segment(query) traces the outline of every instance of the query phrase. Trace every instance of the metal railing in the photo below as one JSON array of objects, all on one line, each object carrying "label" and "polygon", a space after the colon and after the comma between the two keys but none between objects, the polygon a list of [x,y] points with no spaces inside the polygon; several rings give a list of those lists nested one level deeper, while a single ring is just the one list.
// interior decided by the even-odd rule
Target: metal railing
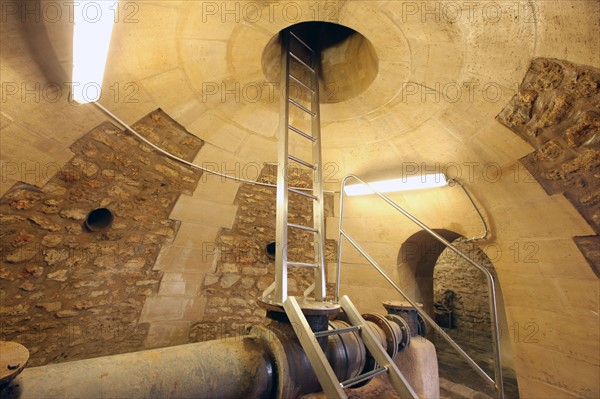
[{"label": "metal railing", "polygon": [[[375,190],[366,182],[354,175],[348,175],[342,180],[340,194],[339,238],[338,242],[337,267],[335,294],[335,302],[337,303],[339,299],[341,272],[342,244],[344,238],[384,277],[391,286],[403,296],[426,322],[449,343],[474,370],[482,378],[496,390],[499,399],[504,399],[502,367],[499,338],[499,330],[497,322],[497,306],[494,279],[490,271],[473,260],[441,236],[386,196]],[[348,180],[354,179],[370,188],[376,195],[414,223],[420,227],[444,245],[480,271],[485,275],[489,293],[489,302],[495,374],[495,379],[491,378],[455,341],[424,311],[397,285],[375,260],[343,229],[344,199],[344,189]]]}]

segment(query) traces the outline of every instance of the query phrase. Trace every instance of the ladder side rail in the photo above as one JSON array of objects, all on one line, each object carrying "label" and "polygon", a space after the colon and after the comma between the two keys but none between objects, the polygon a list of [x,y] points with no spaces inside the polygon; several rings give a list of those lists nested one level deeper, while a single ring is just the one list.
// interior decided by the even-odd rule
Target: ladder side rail
[{"label": "ladder side rail", "polygon": [[278,155],[276,205],[276,233],[275,270],[275,301],[282,303],[287,299],[287,259],[288,237],[287,225],[288,223],[288,184],[287,173],[288,145],[288,130],[289,108],[288,96],[289,94],[289,60],[288,55],[290,42],[288,33],[283,31],[282,36],[280,75],[281,88],[280,97]]},{"label": "ladder side rail", "polygon": [[[500,399],[504,398],[502,367],[499,339],[499,329],[497,321],[497,305],[494,279],[490,271],[473,260],[441,236],[393,201],[388,197],[374,189],[366,182],[354,175],[348,175],[342,180],[340,194],[340,229],[338,245],[338,257],[336,283],[336,294],[335,301],[339,301],[339,289],[341,270],[341,247],[342,237],[346,238],[371,264],[404,298],[408,300],[415,309],[467,362],[483,379],[494,387]],[[372,192],[382,199],[403,215],[426,231],[444,245],[483,273],[487,281],[492,334],[494,358],[495,380],[491,379],[464,351],[442,329],[403,292],[383,270],[343,229],[344,189],[348,179],[354,179],[368,186]]]},{"label": "ladder side rail", "polygon": [[[312,111],[316,113],[312,118],[312,136],[316,139],[312,144],[312,158],[313,162],[317,167],[313,174],[313,195],[318,198],[313,204],[313,225],[318,231],[314,238],[315,263],[321,266],[315,270],[315,283],[314,296],[316,301],[324,301],[326,297],[326,289],[325,236],[323,178],[323,173],[320,122],[320,106],[319,77],[317,72],[311,75],[311,85],[313,88],[311,95]],[[319,53],[314,52],[312,58],[313,69],[318,72],[321,61]]]},{"label": "ladder side rail", "polygon": [[294,297],[290,296],[283,304],[286,313],[306,355],[321,386],[328,398],[333,398],[346,399],[347,397],[340,384],[330,364],[306,320],[298,303]]}]

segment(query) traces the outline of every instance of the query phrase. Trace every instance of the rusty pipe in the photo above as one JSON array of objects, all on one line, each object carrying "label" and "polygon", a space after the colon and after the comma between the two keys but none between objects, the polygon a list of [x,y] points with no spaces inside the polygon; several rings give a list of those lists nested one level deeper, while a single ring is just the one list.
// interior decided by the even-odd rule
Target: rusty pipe
[{"label": "rusty pipe", "polygon": [[[225,339],[49,365],[26,369],[5,388],[0,388],[1,399],[59,398],[95,399],[126,398],[196,398],[200,399],[275,398],[283,399],[294,398],[320,390],[320,385],[298,340],[289,321],[272,319],[268,326],[255,326],[250,335]],[[365,348],[355,332],[331,338],[323,343],[330,362],[335,366],[338,378],[346,379],[371,368],[365,369]],[[381,344],[396,353],[400,337],[388,337],[398,333],[401,329],[382,329],[379,325],[369,322],[370,326],[381,338]],[[343,322],[337,320],[333,322],[343,326]],[[327,323],[326,315],[323,320]]]},{"label": "rusty pipe", "polygon": [[46,398],[88,398],[92,399],[125,398],[255,398],[272,398],[274,381],[272,360],[263,341],[253,335],[129,353],[56,364],[26,369],[1,392],[0,396],[7,399]]}]

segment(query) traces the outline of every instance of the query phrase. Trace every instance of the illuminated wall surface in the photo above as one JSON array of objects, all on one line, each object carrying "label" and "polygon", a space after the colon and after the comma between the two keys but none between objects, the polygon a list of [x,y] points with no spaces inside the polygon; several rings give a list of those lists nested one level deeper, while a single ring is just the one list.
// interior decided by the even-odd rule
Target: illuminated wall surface
[{"label": "illuminated wall surface", "polygon": [[[110,119],[94,105],[69,103],[73,66],[73,26],[77,12],[93,21],[97,11],[112,13],[113,29],[102,86],[86,85],[88,94],[100,88],[100,103],[129,124],[145,119],[150,126],[165,123],[160,129],[139,129],[148,139],[209,169],[251,180],[267,178],[265,163],[277,162],[279,92],[270,67],[276,63],[268,45],[280,30],[296,23],[317,20],[342,24],[362,34],[365,39],[351,39],[324,50],[322,124],[325,189],[338,191],[341,179],[351,172],[371,181],[439,172],[461,180],[473,195],[491,229],[488,239],[476,243],[492,263],[501,285],[508,329],[502,345],[508,346],[507,364],[515,368],[521,397],[599,397],[598,264],[598,145],[600,44],[597,36],[600,13],[598,1],[514,1],[510,2],[381,1],[321,2],[152,2],[122,1],[107,11],[88,2],[80,11],[63,2],[1,2],[2,72],[0,157],[2,264],[0,269],[2,338],[24,342],[32,352],[33,365],[200,340],[238,332],[261,318],[253,302],[271,273],[272,263],[263,253],[274,224],[270,194],[166,161],[129,134],[113,132]],[[416,275],[400,246],[421,230],[369,196],[356,196],[347,201],[345,228],[411,295],[421,295]],[[428,225],[467,238],[483,234],[479,216],[456,185],[389,195]],[[357,253],[344,246],[341,291],[349,294],[361,311],[382,311],[380,301],[399,298]],[[113,212],[112,227],[102,232],[87,232],[81,227],[89,211],[104,206]],[[337,240],[339,192],[327,205],[327,239]],[[412,241],[410,261],[428,256],[417,241]],[[312,217],[304,206],[298,205],[297,218]],[[296,144],[291,149],[302,157],[308,150]]]}]

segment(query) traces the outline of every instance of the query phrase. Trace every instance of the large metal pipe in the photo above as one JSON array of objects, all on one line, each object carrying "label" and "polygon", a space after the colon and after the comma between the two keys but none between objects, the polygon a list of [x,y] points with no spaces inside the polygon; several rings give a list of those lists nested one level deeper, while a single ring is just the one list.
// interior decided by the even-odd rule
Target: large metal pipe
[{"label": "large metal pipe", "polygon": [[50,398],[72,399],[145,398],[268,398],[273,397],[274,375],[272,360],[263,340],[252,335],[144,351],[50,365],[26,369],[17,377],[0,394],[3,399]]},{"label": "large metal pipe", "polygon": [[[258,399],[267,398],[290,399],[321,390],[319,383],[291,325],[283,313],[271,313],[270,324],[253,326],[250,335],[232,338],[55,364],[26,369],[5,387],[0,387],[0,399],[18,399],[71,398],[75,399],[146,398],[169,398],[226,399],[231,398]],[[326,337],[322,344],[331,364],[335,366],[338,379],[352,378],[357,374],[371,371],[375,365],[372,360],[367,366],[366,351],[356,332],[342,335]],[[400,328],[382,328],[376,323],[368,322],[371,329],[380,337],[382,345],[395,356],[399,348],[403,333]],[[327,330],[328,317],[309,315],[313,327],[320,331]],[[364,316],[370,318],[385,319],[380,315],[373,314]],[[332,325],[344,326],[343,321],[335,320]]]}]

